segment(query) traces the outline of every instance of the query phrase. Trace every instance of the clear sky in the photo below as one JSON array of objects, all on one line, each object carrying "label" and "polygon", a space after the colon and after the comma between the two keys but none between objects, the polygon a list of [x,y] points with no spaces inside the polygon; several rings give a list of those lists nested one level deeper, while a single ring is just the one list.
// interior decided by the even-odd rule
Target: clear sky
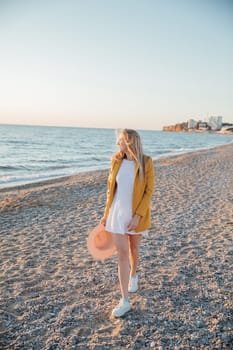
[{"label": "clear sky", "polygon": [[206,120],[211,115],[222,115],[224,121],[233,122],[233,0],[0,0],[0,123],[119,128],[123,127],[160,130],[162,126],[184,121],[190,118]]}]

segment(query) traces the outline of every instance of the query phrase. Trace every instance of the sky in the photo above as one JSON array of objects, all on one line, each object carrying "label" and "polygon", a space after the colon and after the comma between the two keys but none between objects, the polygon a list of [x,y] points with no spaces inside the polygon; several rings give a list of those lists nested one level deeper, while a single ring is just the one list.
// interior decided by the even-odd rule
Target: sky
[{"label": "sky", "polygon": [[129,128],[153,130],[161,130],[163,126],[186,121],[191,118],[206,120],[212,115],[223,116],[223,121],[233,123],[233,0],[65,0],[0,0],[0,123],[9,124],[18,124],[113,128]]}]

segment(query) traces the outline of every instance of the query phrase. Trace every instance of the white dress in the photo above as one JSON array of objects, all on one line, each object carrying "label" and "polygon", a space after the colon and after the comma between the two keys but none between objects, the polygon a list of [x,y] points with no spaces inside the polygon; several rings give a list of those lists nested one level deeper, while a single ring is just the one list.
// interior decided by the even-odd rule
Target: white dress
[{"label": "white dress", "polygon": [[131,161],[126,159],[123,159],[121,166],[116,177],[117,188],[114,197],[109,213],[106,224],[106,230],[113,233],[118,234],[141,234],[146,235],[149,231],[145,231],[138,233],[132,231],[128,232],[128,226],[132,218],[132,210],[133,190],[134,186],[135,166],[135,161]]}]

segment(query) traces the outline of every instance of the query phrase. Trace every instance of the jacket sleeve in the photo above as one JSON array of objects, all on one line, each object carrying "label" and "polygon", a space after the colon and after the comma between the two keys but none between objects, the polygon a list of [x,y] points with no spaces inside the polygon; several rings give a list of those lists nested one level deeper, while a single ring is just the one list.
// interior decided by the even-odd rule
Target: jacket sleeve
[{"label": "jacket sleeve", "polygon": [[106,220],[108,215],[110,204],[110,191],[112,179],[112,172],[113,166],[113,162],[112,160],[111,165],[109,172],[107,183],[106,201],[104,212],[104,217]]},{"label": "jacket sleeve", "polygon": [[155,180],[154,166],[152,158],[149,158],[145,171],[145,180],[146,184],[145,185],[145,189],[141,200],[136,210],[136,214],[137,214],[143,217],[146,213],[149,207],[150,207],[152,195],[154,190]]}]

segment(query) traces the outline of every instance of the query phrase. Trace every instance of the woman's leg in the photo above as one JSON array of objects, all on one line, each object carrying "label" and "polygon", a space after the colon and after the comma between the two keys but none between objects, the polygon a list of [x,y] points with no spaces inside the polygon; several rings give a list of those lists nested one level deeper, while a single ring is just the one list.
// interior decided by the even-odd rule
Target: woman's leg
[{"label": "woman's leg", "polygon": [[122,298],[128,298],[128,293],[129,273],[129,251],[128,238],[126,234],[114,234],[114,240],[116,247],[118,255],[118,273],[120,285],[122,296]]},{"label": "woman's leg", "polygon": [[129,243],[129,247],[130,255],[129,253],[130,260],[130,264],[131,268],[130,275],[131,277],[135,275],[136,273],[137,268],[139,259],[139,247],[141,239],[141,234],[134,234],[130,235],[129,233],[128,237]]}]

